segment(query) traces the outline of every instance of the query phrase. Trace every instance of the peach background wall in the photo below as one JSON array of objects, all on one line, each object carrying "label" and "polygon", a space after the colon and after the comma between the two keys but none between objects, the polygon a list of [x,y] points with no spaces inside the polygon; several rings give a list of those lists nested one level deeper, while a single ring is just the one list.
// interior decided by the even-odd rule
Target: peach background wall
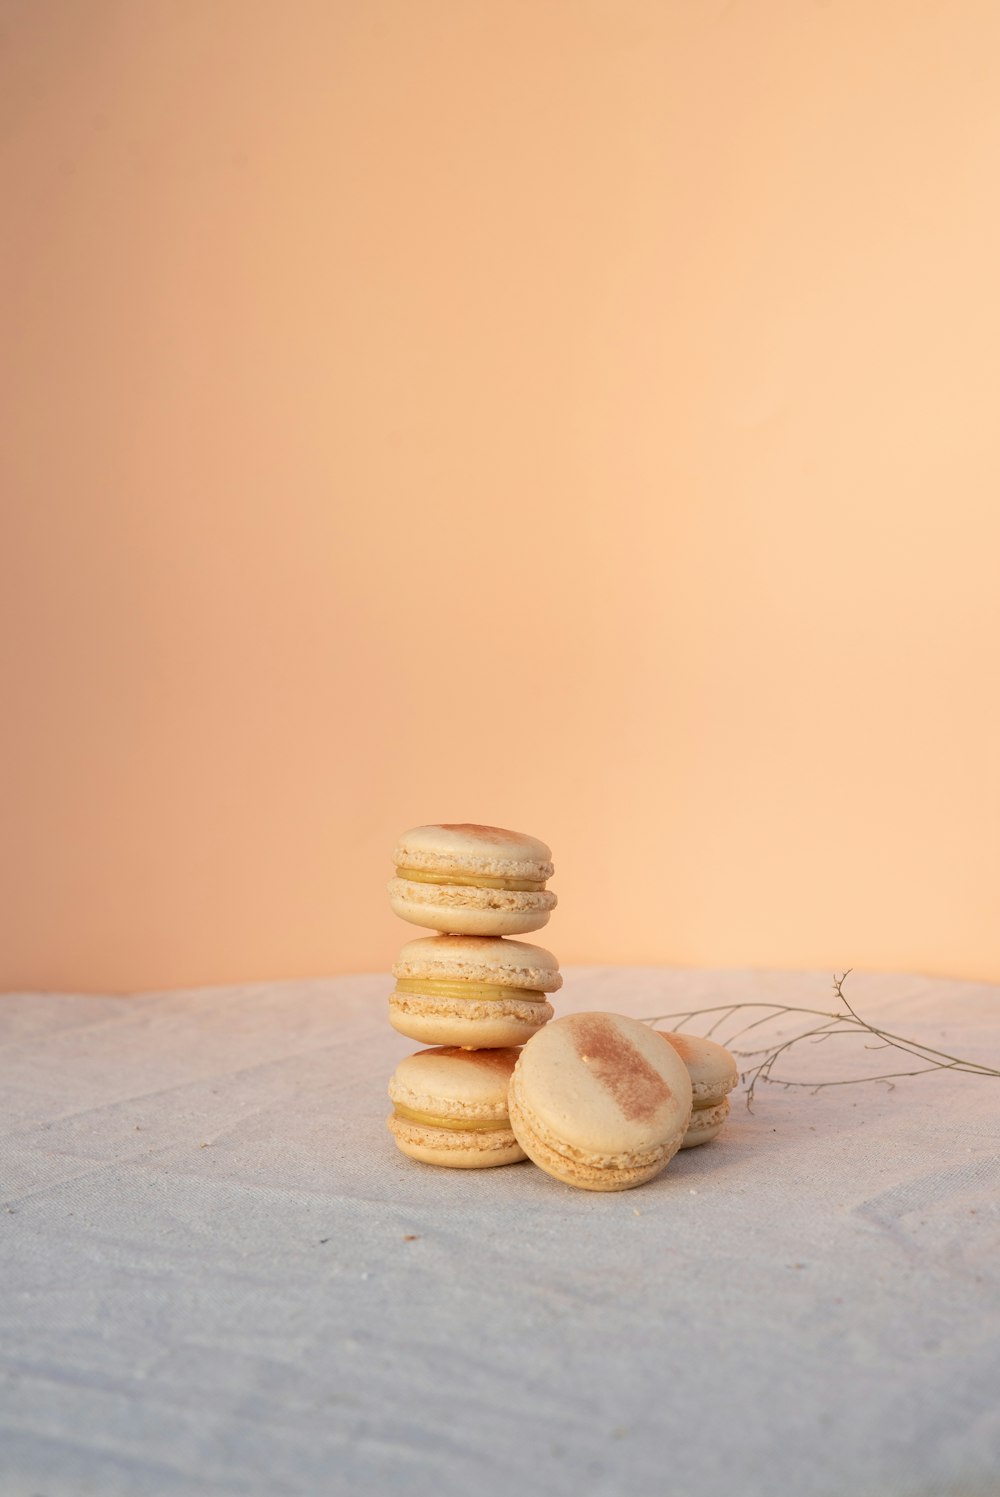
[{"label": "peach background wall", "polygon": [[1000,978],[1000,297],[1000,6],[985,0],[255,0],[0,0],[0,172],[2,176],[2,857],[0,986],[119,988],[383,968],[407,934],[384,904],[395,832],[423,820],[486,820],[533,832],[553,844],[561,905],[543,937],[566,961],[863,965]]}]

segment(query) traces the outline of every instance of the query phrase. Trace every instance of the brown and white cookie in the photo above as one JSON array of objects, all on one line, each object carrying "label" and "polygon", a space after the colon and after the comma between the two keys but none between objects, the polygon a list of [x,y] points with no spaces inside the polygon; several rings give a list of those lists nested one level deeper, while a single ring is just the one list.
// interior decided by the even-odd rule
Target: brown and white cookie
[{"label": "brown and white cookie", "polygon": [[686,1132],[692,1105],[691,1081],[685,1063],[649,1027],[633,1019],[609,1013],[579,1013],[557,1020],[540,1030],[523,1048],[512,1076],[508,1101],[511,1126],[525,1153],[547,1173],[568,1184],[595,1191],[617,1191],[640,1185],[660,1174],[680,1146]]}]

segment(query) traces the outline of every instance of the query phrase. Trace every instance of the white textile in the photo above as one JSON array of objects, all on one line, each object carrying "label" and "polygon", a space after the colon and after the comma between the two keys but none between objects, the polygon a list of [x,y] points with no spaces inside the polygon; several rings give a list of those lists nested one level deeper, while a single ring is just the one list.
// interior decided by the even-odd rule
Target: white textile
[{"label": "white textile", "polygon": [[[750,1115],[740,1093],[716,1143],[679,1154],[657,1182],[625,1194],[589,1194],[556,1183],[529,1164],[471,1173],[421,1166],[399,1155],[385,1129],[387,1075],[414,1046],[387,1026],[385,976],[112,997],[25,995],[0,997],[0,1492],[6,1497],[172,1497],[176,1494],[462,1497],[997,1497],[1000,1473],[1000,1080],[947,1072],[817,1092],[761,1087]],[[727,1001],[767,1000],[829,1008],[830,974],[571,968],[556,1011],[595,1008],[644,1016]],[[845,991],[865,1017],[948,1052],[1000,1066],[1000,987],[972,983],[854,973]],[[780,1074],[815,1080],[919,1063],[837,1039],[795,1047]]]}]

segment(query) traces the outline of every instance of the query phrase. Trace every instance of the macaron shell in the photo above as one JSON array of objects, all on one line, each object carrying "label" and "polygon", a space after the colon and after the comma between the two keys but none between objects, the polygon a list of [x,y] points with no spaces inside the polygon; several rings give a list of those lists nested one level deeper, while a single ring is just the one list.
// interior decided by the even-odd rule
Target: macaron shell
[{"label": "macaron shell", "polygon": [[478,1121],[493,1120],[506,1125],[508,1084],[519,1054],[517,1050],[493,1048],[481,1051],[449,1047],[420,1050],[401,1061],[389,1082],[388,1095],[393,1102],[436,1117]]},{"label": "macaron shell", "polygon": [[391,972],[398,979],[457,980],[511,986],[541,992],[555,992],[563,985],[557,958],[544,948],[516,940],[469,935],[446,934],[420,938],[407,942],[401,949]]},{"label": "macaron shell", "polygon": [[661,1173],[680,1146],[680,1138],[675,1139],[671,1147],[660,1151],[654,1159],[643,1166],[600,1167],[569,1158],[544,1141],[535,1130],[529,1114],[519,1103],[512,1086],[509,1102],[510,1119],[514,1134],[528,1158],[550,1176],[570,1186],[600,1192],[615,1192],[645,1184]]},{"label": "macaron shell", "polygon": [[509,1127],[486,1133],[473,1133],[430,1127],[391,1115],[387,1120],[387,1126],[401,1152],[421,1163],[452,1168],[491,1168],[522,1161],[527,1158]]},{"label": "macaron shell", "polygon": [[507,829],[478,824],[432,824],[411,829],[400,837],[393,856],[396,866],[448,872],[478,872],[488,876],[524,878],[546,881],[554,873],[550,848],[539,839]]},{"label": "macaron shell", "polygon": [[684,1062],[691,1077],[694,1102],[696,1106],[703,1103],[716,1103],[735,1087],[739,1078],[739,1070],[735,1058],[725,1047],[707,1037],[657,1030],[657,1034],[667,1041]]},{"label": "macaron shell", "polygon": [[698,1146],[711,1141],[719,1134],[730,1110],[730,1102],[728,1097],[724,1097],[721,1102],[713,1106],[700,1107],[693,1109],[690,1122],[681,1145],[684,1149]]},{"label": "macaron shell", "polygon": [[473,1050],[503,1048],[522,1045],[552,1018],[554,1011],[548,1002],[520,1001],[514,998],[483,1001],[423,997],[418,994],[392,994],[389,1000],[389,1023],[401,1034],[429,1045],[459,1047]]},{"label": "macaron shell", "polygon": [[548,921],[558,899],[552,891],[512,891],[454,885],[446,886],[395,878],[388,885],[390,907],[400,918],[413,924],[445,933],[497,937],[523,934],[542,928]]}]

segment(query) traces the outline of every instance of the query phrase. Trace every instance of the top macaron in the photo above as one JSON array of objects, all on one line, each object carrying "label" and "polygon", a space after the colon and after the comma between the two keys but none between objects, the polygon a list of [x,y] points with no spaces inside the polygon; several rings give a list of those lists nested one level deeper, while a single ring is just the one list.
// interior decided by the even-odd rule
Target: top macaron
[{"label": "top macaron", "polygon": [[483,936],[517,935],[543,928],[557,902],[556,895],[544,887],[554,871],[549,846],[535,838],[502,828],[473,824],[422,825],[403,834],[395,850],[396,875],[389,883],[390,904],[395,913],[408,922],[443,933]]}]

